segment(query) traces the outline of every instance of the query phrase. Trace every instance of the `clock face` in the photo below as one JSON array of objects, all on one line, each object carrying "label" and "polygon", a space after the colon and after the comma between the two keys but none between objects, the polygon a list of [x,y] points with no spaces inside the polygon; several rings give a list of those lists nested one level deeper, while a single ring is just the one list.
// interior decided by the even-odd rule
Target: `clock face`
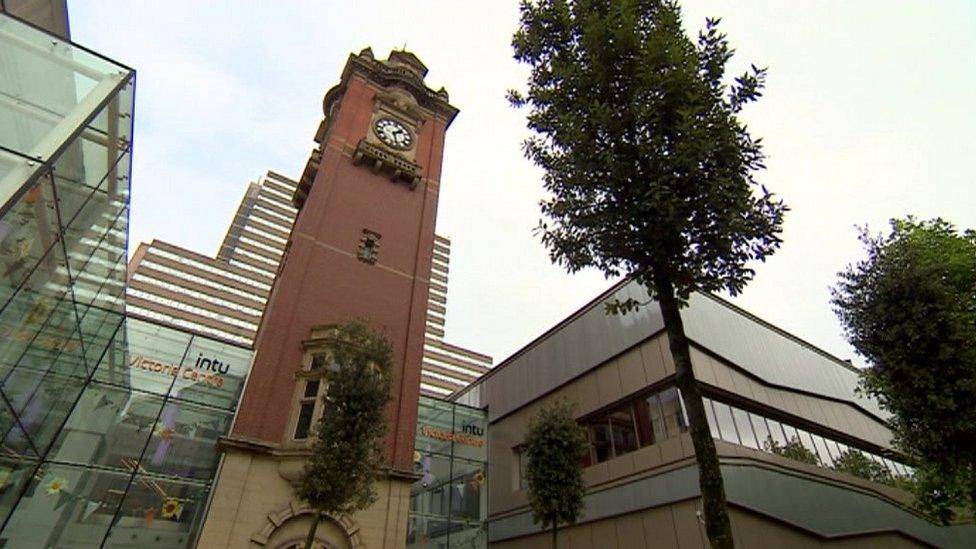
[{"label": "clock face", "polygon": [[404,150],[411,149],[413,142],[413,137],[409,130],[401,123],[393,119],[387,118],[381,118],[376,120],[373,126],[374,131],[378,138],[385,144],[393,148]]}]

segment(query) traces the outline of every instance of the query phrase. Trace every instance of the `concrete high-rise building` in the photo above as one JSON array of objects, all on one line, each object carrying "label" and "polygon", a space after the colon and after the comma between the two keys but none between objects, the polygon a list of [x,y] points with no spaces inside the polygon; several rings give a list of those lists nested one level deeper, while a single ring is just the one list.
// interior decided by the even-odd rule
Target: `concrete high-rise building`
[{"label": "concrete high-rise building", "polygon": [[217,259],[254,273],[264,280],[273,280],[280,264],[297,212],[292,202],[297,183],[270,170],[256,182],[250,182],[217,254]]},{"label": "concrete high-rise building", "polygon": [[491,369],[492,357],[444,341],[448,288],[450,251],[451,241],[446,237],[435,235],[433,251],[424,345],[424,355],[420,388],[422,393],[436,397],[445,397],[463,388]]}]

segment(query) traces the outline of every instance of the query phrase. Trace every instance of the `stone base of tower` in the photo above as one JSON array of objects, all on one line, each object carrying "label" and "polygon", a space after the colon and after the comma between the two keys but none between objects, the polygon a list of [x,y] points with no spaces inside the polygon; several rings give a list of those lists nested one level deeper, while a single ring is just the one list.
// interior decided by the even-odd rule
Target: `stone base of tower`
[{"label": "stone base of tower", "polygon": [[[224,460],[216,480],[211,502],[198,543],[199,548],[256,548],[281,549],[302,548],[315,513],[294,495],[294,485],[304,465],[305,457],[298,453],[278,452],[268,447],[229,441],[224,450]],[[316,548],[341,549],[368,548],[392,549],[405,547],[411,485],[414,479],[404,476],[388,475],[376,481],[378,499],[370,508],[345,518],[322,517],[316,532]]]}]

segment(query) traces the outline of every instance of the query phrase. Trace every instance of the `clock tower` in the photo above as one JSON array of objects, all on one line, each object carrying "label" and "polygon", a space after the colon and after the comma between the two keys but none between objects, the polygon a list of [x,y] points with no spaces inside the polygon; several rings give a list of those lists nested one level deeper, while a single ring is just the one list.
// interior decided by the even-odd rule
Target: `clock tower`
[{"label": "clock tower", "polygon": [[349,57],[339,83],[324,96],[324,117],[314,137],[318,146],[313,150],[293,199],[299,212],[255,341],[255,357],[232,431],[222,442],[223,460],[200,541],[201,547],[289,547],[302,542],[315,515],[292,493],[311,445],[310,429],[321,415],[332,326],[360,317],[389,338],[394,354],[384,472],[377,488],[379,499],[371,508],[347,518],[322,517],[317,530],[318,547],[401,547],[405,546],[410,486],[415,479],[413,468],[420,376],[442,157],[446,130],[459,111],[449,104],[446,90],[430,90],[424,82],[427,69],[412,52],[393,51],[386,60],[376,60],[369,48]]}]

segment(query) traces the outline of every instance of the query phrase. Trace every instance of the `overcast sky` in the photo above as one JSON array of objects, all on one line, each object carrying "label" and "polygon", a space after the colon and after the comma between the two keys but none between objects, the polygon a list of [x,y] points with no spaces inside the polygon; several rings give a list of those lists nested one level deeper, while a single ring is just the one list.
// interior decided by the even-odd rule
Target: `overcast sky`
[{"label": "overcast sky", "polygon": [[[297,179],[310,152],[324,93],[336,83],[348,54],[370,45],[378,58],[404,45],[429,65],[428,84],[435,89],[443,85],[461,112],[448,132],[437,232],[453,239],[446,339],[493,355],[497,363],[581,306],[612,283],[595,272],[569,275],[549,263],[547,253],[533,234],[541,193],[540,174],[523,158],[524,114],[507,106],[505,90],[523,85],[528,71],[511,60],[510,36],[517,23],[517,2],[504,0],[399,2],[346,1],[286,2],[144,2],[83,0],[68,2],[73,40],[137,69],[137,80],[130,252],[138,242],[156,238],[214,255],[247,183],[270,169]],[[941,216],[963,227],[976,227],[976,195],[971,167],[976,159],[976,2],[805,1],[684,1],[686,29],[697,32],[706,16],[720,16],[738,55],[731,61],[736,73],[752,63],[770,68],[766,96],[744,113],[754,134],[765,138],[769,169],[758,178],[790,205],[782,250],[758,267],[756,279],[734,303],[844,359],[853,355],[829,306],[829,289],[840,269],[860,256],[856,224],[882,230],[893,215]]]}]

